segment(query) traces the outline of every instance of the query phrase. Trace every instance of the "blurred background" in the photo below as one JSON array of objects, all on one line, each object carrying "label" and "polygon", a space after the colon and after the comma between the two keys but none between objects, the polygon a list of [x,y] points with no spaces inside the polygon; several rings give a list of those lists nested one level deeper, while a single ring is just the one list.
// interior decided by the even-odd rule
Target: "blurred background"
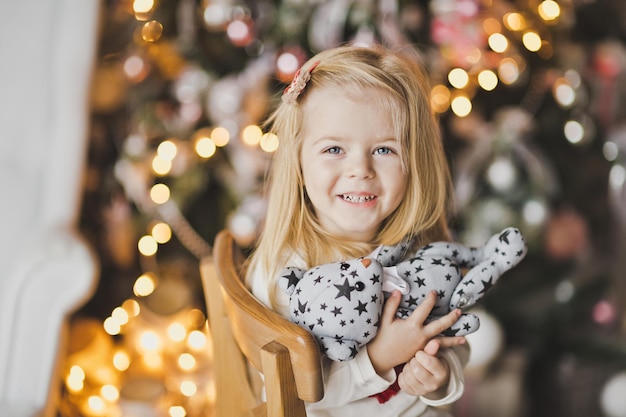
[{"label": "blurred background", "polygon": [[249,250],[258,236],[264,213],[263,179],[270,159],[281,139],[264,133],[259,127],[300,65],[315,52],[348,42],[413,48],[422,56],[432,78],[432,103],[439,119],[454,178],[456,205],[450,219],[455,240],[476,246],[508,224],[524,231],[530,252],[521,264],[504,276],[474,311],[481,317],[482,329],[469,337],[473,352],[467,371],[466,395],[451,409],[456,417],[626,417],[626,3],[622,0],[146,0],[110,0],[101,2],[96,64],[92,76],[88,153],[79,229],[96,252],[99,264],[99,284],[90,300],[72,316],[68,352],[62,368],[60,417],[121,416],[211,416],[212,395],[210,338],[198,268],[200,259],[209,256],[216,231],[229,227],[242,247]]}]

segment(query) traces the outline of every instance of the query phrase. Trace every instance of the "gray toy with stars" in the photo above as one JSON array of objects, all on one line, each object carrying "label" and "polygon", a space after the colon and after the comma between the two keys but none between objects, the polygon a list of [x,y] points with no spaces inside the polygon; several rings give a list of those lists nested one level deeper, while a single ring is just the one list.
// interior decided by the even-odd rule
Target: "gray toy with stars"
[{"label": "gray toy with stars", "polygon": [[[290,296],[290,310],[291,320],[311,332],[317,339],[323,351],[330,359],[342,361],[353,358],[358,352],[359,348],[374,338],[378,328],[384,300],[395,288],[403,294],[397,313],[398,317],[405,318],[421,303],[429,292],[435,290],[438,295],[437,303],[426,321],[432,321],[445,315],[456,308],[467,309],[481,299],[502,274],[517,265],[525,256],[527,249],[522,235],[518,229],[510,227],[494,235],[481,247],[471,248],[455,242],[435,242],[421,248],[401,262],[396,261],[403,258],[409,245],[406,241],[396,246],[384,246],[369,256],[350,260],[325,264],[306,270],[294,267],[286,267],[280,275],[279,287]],[[480,324],[477,316],[464,312],[456,322],[442,334],[448,336],[463,336],[476,331]],[[463,275],[462,271],[467,268],[467,272]]]}]

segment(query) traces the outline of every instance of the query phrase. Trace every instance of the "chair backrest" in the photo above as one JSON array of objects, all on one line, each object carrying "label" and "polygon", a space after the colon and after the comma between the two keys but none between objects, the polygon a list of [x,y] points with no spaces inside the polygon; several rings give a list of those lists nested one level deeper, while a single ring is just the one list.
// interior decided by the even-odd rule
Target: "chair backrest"
[{"label": "chair backrest", "polygon": [[[221,231],[215,239],[213,258],[202,260],[201,272],[214,348],[214,371],[216,386],[216,416],[266,415],[272,417],[306,417],[304,402],[318,402],[324,394],[321,369],[321,360],[319,347],[314,337],[304,329],[284,318],[261,303],[252,295],[243,282],[242,265],[244,258],[228,231]],[[263,374],[265,389],[265,402],[260,401],[248,370],[247,361]]]}]

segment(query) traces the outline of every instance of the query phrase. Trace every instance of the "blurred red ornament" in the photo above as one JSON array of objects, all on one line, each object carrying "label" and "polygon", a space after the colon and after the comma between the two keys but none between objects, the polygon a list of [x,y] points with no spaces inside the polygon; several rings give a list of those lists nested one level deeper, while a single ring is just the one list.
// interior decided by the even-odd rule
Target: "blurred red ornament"
[{"label": "blurred red ornament", "polygon": [[583,254],[587,249],[589,244],[588,231],[588,226],[584,218],[572,210],[564,210],[566,211],[556,212],[548,222],[544,239],[545,251],[552,258],[556,260],[566,260],[575,258]]}]

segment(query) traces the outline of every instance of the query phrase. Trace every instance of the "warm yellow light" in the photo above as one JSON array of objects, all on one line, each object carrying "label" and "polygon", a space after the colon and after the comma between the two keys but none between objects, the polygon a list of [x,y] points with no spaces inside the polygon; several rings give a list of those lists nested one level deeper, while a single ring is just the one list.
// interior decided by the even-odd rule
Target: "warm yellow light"
[{"label": "warm yellow light", "polygon": [[153,236],[145,235],[140,238],[138,242],[138,249],[141,254],[145,256],[153,256],[157,252],[158,248],[158,244]]},{"label": "warm yellow light", "polygon": [[118,351],[114,353],[112,361],[113,362],[113,366],[119,371],[123,371],[127,370],[130,366],[130,358],[126,352],[121,350],[118,350]]},{"label": "warm yellow light", "polygon": [[118,389],[114,386],[109,384],[102,386],[100,392],[103,398],[108,401],[110,402],[114,402],[118,400],[119,398],[119,393]]},{"label": "warm yellow light", "polygon": [[158,351],[148,351],[143,354],[142,358],[145,365],[150,368],[155,369],[160,369],[163,364],[163,359]]},{"label": "warm yellow light", "polygon": [[128,323],[129,317],[128,313],[121,307],[116,307],[113,311],[111,315],[120,325],[123,325]]},{"label": "warm yellow light", "polygon": [[132,299],[126,299],[122,304],[122,308],[126,311],[130,318],[131,317],[135,317],[139,314],[140,310],[139,304],[136,300]]},{"label": "warm yellow light", "polygon": [[146,22],[143,26],[141,31],[142,39],[147,42],[155,42],[160,39],[163,32],[163,25],[159,22],[155,20],[151,20],[153,21]]},{"label": "warm yellow light", "polygon": [[191,381],[182,381],[180,385],[180,392],[185,396],[190,397],[196,394],[197,390],[197,388],[196,384]]},{"label": "warm yellow light", "polygon": [[154,276],[150,273],[145,273],[138,277],[134,284],[133,289],[134,294],[139,297],[144,297],[151,294],[154,290],[156,286],[156,280]]},{"label": "warm yellow light", "polygon": [[487,18],[482,22],[483,29],[487,34],[491,34],[499,32],[501,32],[501,26],[497,19],[493,18]]},{"label": "warm yellow light", "polygon": [[171,340],[176,341],[180,341],[184,340],[187,335],[187,332],[185,328],[182,324],[174,322],[169,327],[168,325],[167,333]]},{"label": "warm yellow light", "polygon": [[79,379],[84,380],[86,376],[85,372],[84,371],[81,366],[77,365],[72,365],[68,374]]},{"label": "warm yellow light", "polygon": [[158,222],[151,228],[151,234],[157,242],[157,243],[162,244],[167,242],[171,239],[172,235],[172,231],[170,227],[167,223],[162,222]]},{"label": "warm yellow light", "polygon": [[507,38],[503,34],[499,33],[492,33],[488,38],[488,43],[491,49],[497,53],[501,53],[507,50],[509,42]]},{"label": "warm yellow light", "polygon": [[260,143],[260,148],[264,151],[270,153],[276,151],[279,145],[279,141],[278,136],[272,133],[267,133],[262,136]]},{"label": "warm yellow light", "polygon": [[162,204],[168,201],[170,197],[170,190],[168,186],[162,183],[156,183],[150,190],[150,196],[153,202],[157,204]]},{"label": "warm yellow light", "polygon": [[256,125],[249,125],[244,128],[242,132],[242,140],[245,144],[250,146],[254,146],[258,145],[261,140],[263,133],[260,127]]},{"label": "warm yellow light", "polygon": [[186,370],[192,370],[196,365],[196,361],[193,355],[192,355],[188,353],[182,353],[178,358],[178,364],[181,369]]},{"label": "warm yellow light", "polygon": [[468,85],[469,77],[468,73],[464,70],[460,68],[453,68],[448,74],[448,80],[452,86],[458,89],[461,89]]},{"label": "warm yellow light", "polygon": [[112,317],[109,317],[104,320],[103,325],[104,330],[110,335],[117,335],[121,333],[121,326],[119,322]]},{"label": "warm yellow light", "polygon": [[181,406],[171,406],[169,409],[169,413],[171,417],[186,417],[187,414],[185,408]]},{"label": "warm yellow light", "polygon": [[157,153],[162,159],[170,161],[174,159],[177,154],[178,149],[176,144],[170,140],[166,140],[161,142],[157,148]]},{"label": "warm yellow light", "polygon": [[524,33],[522,37],[522,42],[527,49],[532,52],[536,52],[541,48],[542,42],[541,38],[538,33],[531,31],[527,31],[529,32]]},{"label": "warm yellow light", "polygon": [[229,132],[226,128],[222,127],[216,127],[211,133],[211,138],[215,144],[216,146],[221,147],[225,146],[230,140],[230,134]]},{"label": "warm yellow light", "polygon": [[65,384],[68,389],[73,392],[78,392],[84,389],[84,379],[76,377],[75,375],[70,374],[68,375],[67,375],[65,380]]},{"label": "warm yellow light", "polygon": [[206,324],[206,318],[204,314],[200,309],[196,308],[191,308],[193,309],[189,310],[186,316],[186,322],[188,327],[197,328]]},{"label": "warm yellow light", "polygon": [[81,367],[77,365],[73,365],[70,369],[69,373],[66,377],[65,382],[66,386],[72,391],[76,392],[81,391],[84,387],[85,372]]},{"label": "warm yellow light", "polygon": [[526,22],[523,16],[519,13],[514,12],[512,13],[508,13],[504,15],[503,19],[505,26],[509,29],[513,31],[518,31],[523,30],[526,26]]},{"label": "warm yellow light", "polygon": [[133,5],[133,11],[136,13],[147,13],[151,11],[153,9],[154,5],[154,1],[152,0],[134,0]]},{"label": "warm yellow light", "polygon": [[145,330],[140,334],[139,339],[139,347],[145,352],[155,351],[159,350],[162,344],[159,335],[155,332],[151,330]]},{"label": "warm yellow light", "polygon": [[438,113],[442,113],[446,111],[449,107],[450,103],[450,90],[445,86],[440,84],[433,87],[431,91],[431,104],[434,111]]},{"label": "warm yellow light", "polygon": [[556,19],[561,15],[560,6],[554,1],[550,0],[546,0],[539,4],[538,9],[538,13],[543,20],[547,21],[551,21]]},{"label": "warm yellow light", "polygon": [[87,401],[89,408],[94,411],[98,413],[102,412],[105,408],[105,404],[103,400],[98,396],[90,396]]},{"label": "warm yellow light", "polygon": [[493,71],[489,70],[484,70],[479,73],[477,78],[479,84],[484,90],[488,91],[492,91],[497,86],[498,82],[498,77]]},{"label": "warm yellow light", "polygon": [[214,141],[210,138],[206,137],[203,137],[196,140],[195,145],[195,150],[198,155],[203,158],[209,158],[215,154],[216,150],[216,145]]},{"label": "warm yellow light", "polygon": [[456,96],[451,102],[451,108],[453,113],[459,117],[464,117],[468,115],[471,111],[472,107],[471,101],[467,97],[463,96]]},{"label": "warm yellow light", "polygon": [[203,332],[197,330],[193,330],[189,335],[187,341],[187,345],[194,350],[200,350],[204,348],[207,342],[207,339]]},{"label": "warm yellow light", "polygon": [[172,164],[171,160],[167,160],[156,154],[153,159],[151,164],[153,172],[160,176],[168,175],[171,170]]}]

